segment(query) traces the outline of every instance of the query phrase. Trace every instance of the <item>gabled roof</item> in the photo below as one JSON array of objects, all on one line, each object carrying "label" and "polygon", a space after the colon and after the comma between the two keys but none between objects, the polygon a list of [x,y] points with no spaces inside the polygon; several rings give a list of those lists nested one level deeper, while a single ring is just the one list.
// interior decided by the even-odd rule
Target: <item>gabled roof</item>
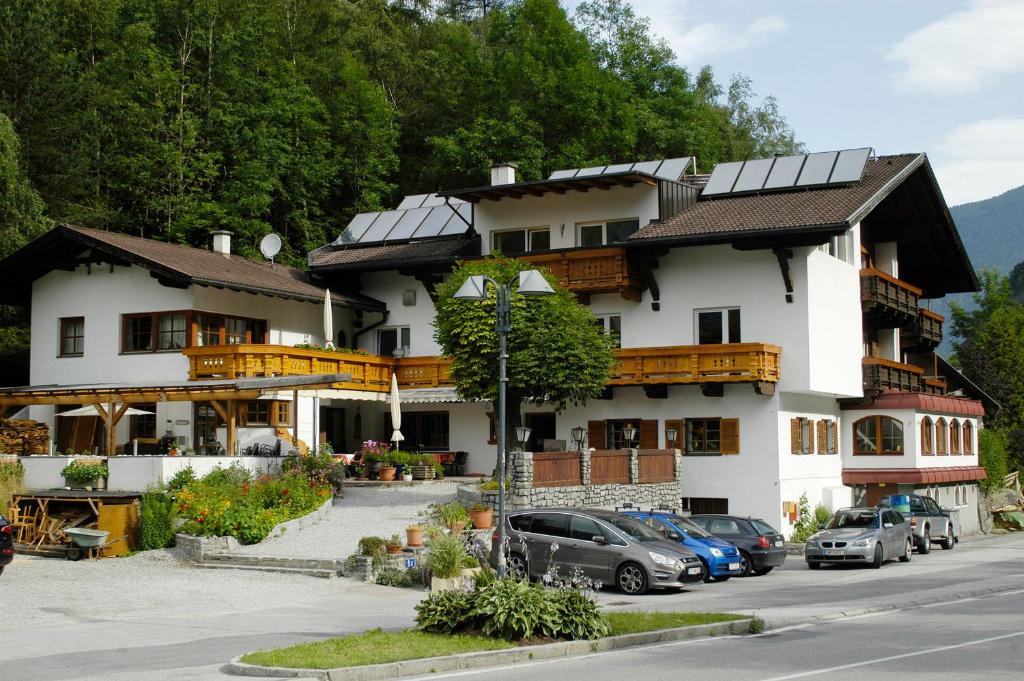
[{"label": "gabled roof", "polygon": [[[314,282],[307,273],[284,265],[252,260],[236,255],[225,256],[211,251],[116,233],[64,224],[52,229],[0,262],[0,294],[5,302],[22,303],[30,298],[32,281],[54,269],[67,267],[88,251],[103,253],[107,262],[113,260],[123,264],[133,264],[149,270],[162,283],[179,286],[198,285],[241,291],[322,304],[326,290]],[[386,306],[381,302],[361,294],[331,291],[336,304],[362,309],[381,310]]]}]

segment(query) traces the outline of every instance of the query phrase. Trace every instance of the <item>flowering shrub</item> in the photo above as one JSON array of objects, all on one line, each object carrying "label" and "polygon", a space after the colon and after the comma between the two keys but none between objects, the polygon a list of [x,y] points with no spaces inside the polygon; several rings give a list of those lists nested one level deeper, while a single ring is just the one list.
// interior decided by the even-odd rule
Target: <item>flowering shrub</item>
[{"label": "flowering shrub", "polygon": [[360,449],[360,453],[363,461],[384,461],[390,450],[390,445],[385,442],[371,440],[363,441]]},{"label": "flowering shrub", "polygon": [[188,521],[182,531],[202,536],[233,536],[246,545],[264,540],[276,524],[304,515],[316,509],[331,495],[330,488],[323,480],[311,478],[300,470],[287,471],[279,475],[264,475],[254,478],[249,471],[236,463],[227,469],[216,469],[202,478],[188,483],[175,496],[176,512]]}]

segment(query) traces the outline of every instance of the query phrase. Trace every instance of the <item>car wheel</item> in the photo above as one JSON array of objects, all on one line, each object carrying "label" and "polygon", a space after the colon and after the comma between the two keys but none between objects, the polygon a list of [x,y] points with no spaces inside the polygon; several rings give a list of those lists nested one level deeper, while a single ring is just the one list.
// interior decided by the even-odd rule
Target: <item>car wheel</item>
[{"label": "car wheel", "polygon": [[881,545],[876,545],[876,547],[872,563],[870,565],[871,568],[876,569],[880,568],[882,564],[883,560],[883,551]]},{"label": "car wheel", "polygon": [[517,553],[510,553],[506,562],[506,574],[516,580],[529,580],[528,564],[524,556]]},{"label": "car wheel", "polygon": [[898,558],[902,562],[910,562],[912,557],[912,541],[909,537],[905,543],[905,549],[903,554]]},{"label": "car wheel", "polygon": [[762,568],[753,570],[754,574],[760,576],[766,575],[772,571],[774,566],[767,566]]},{"label": "car wheel", "polygon": [[930,528],[925,526],[923,538],[918,548],[918,552],[923,555],[930,553],[931,549]]},{"label": "car wheel", "polygon": [[752,558],[747,552],[740,550],[741,560],[741,571],[738,576],[745,577],[750,575],[752,571]]},{"label": "car wheel", "polygon": [[806,560],[808,569],[815,570],[820,569],[821,565],[820,562],[814,561],[807,561]]},{"label": "car wheel", "polygon": [[951,550],[954,548],[956,541],[953,532],[952,526],[951,525],[947,527],[947,532],[945,537],[942,543],[942,548],[945,550]]},{"label": "car wheel", "polygon": [[648,581],[646,572],[643,567],[633,562],[622,565],[619,569],[616,576],[616,580],[619,587],[624,593],[631,595],[639,595],[645,593],[648,587]]},{"label": "car wheel", "polygon": [[704,583],[709,583],[714,579],[711,573],[709,565],[701,557],[701,565],[703,570],[703,574],[702,579]]}]

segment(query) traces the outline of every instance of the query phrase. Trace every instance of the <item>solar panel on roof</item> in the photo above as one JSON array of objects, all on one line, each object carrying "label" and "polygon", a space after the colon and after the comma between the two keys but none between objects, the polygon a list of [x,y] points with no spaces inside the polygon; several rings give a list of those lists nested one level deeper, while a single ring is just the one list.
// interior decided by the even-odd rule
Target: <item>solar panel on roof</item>
[{"label": "solar panel on roof", "polygon": [[405,213],[406,211],[392,210],[380,213],[378,217],[367,231],[359,240],[360,243],[381,241],[385,240],[390,231],[398,221]]},{"label": "solar panel on roof", "polygon": [[414,233],[430,212],[432,208],[426,207],[419,207],[406,210],[402,216],[388,234],[386,240],[399,240],[411,238]]},{"label": "solar panel on roof", "polygon": [[678,181],[684,173],[687,167],[691,162],[691,157],[683,157],[679,158],[667,159],[661,162],[660,166],[653,174],[657,177],[673,181]]},{"label": "solar panel on roof", "polygon": [[806,157],[805,155],[777,157],[763,186],[764,189],[776,189],[793,187],[802,168]]},{"label": "solar panel on roof", "polygon": [[735,182],[741,171],[744,164],[743,162],[729,162],[717,164],[715,167],[710,178],[702,191],[702,195],[709,195],[726,194],[730,193]]},{"label": "solar panel on roof", "polygon": [[775,161],[774,157],[767,159],[763,159],[753,160],[745,162],[733,187],[732,192],[739,192],[756,191],[762,189],[773,165]]},{"label": "solar panel on roof", "polygon": [[452,215],[451,209],[447,206],[436,206],[431,208],[430,212],[420,225],[413,235],[413,238],[422,238],[438,236]]},{"label": "solar panel on roof", "polygon": [[856,182],[861,180],[865,167],[866,162],[871,152],[870,148],[850,149],[840,152],[828,183]]},{"label": "solar panel on roof", "polygon": [[612,173],[616,173],[627,172],[633,170],[635,164],[630,163],[626,164],[620,164],[610,165],[605,168],[605,174]]},{"label": "solar panel on roof", "polygon": [[549,179],[562,179],[571,178],[575,176],[579,169],[565,169],[553,171],[549,177]]},{"label": "solar panel on roof", "polygon": [[802,170],[796,182],[796,186],[802,186],[826,184],[832,172],[832,170],[839,152],[831,151],[833,152],[823,152],[808,154]]},{"label": "solar panel on roof", "polygon": [[646,161],[633,164],[632,170],[638,172],[642,172],[653,175],[661,163],[660,161],[655,160],[653,161]]},{"label": "solar panel on roof", "polygon": [[575,177],[579,177],[594,176],[604,174],[605,168],[608,166],[594,166],[580,169],[577,173]]},{"label": "solar panel on roof", "polygon": [[[464,234],[469,228],[468,221],[471,221],[472,210],[468,204],[465,204],[457,206],[458,215],[453,211],[449,220],[445,225],[440,234],[442,236],[450,236]],[[459,215],[463,216],[460,219]]]},{"label": "solar panel on roof", "polygon": [[404,209],[417,208],[422,206],[424,201],[429,195],[425,194],[418,195],[412,195],[404,197],[403,199],[397,207],[399,210]]},{"label": "solar panel on roof", "polygon": [[380,213],[378,212],[356,214],[335,243],[340,244],[353,243],[357,243]]}]

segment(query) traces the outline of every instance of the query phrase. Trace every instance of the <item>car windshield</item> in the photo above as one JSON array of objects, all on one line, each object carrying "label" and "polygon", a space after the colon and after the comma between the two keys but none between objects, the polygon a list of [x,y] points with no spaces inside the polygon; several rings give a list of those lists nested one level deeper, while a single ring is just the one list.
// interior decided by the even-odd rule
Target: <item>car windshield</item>
[{"label": "car windshield", "polygon": [[878,528],[878,516],[877,512],[869,511],[843,511],[835,513],[826,526],[827,529],[857,528]]},{"label": "car windshield", "polygon": [[667,518],[680,529],[694,537],[705,538],[711,537],[712,535],[692,521],[684,517],[673,515]]},{"label": "car windshield", "polygon": [[635,541],[640,542],[663,541],[664,537],[659,533],[646,525],[629,517],[623,516],[601,517],[601,519],[609,523]]}]

